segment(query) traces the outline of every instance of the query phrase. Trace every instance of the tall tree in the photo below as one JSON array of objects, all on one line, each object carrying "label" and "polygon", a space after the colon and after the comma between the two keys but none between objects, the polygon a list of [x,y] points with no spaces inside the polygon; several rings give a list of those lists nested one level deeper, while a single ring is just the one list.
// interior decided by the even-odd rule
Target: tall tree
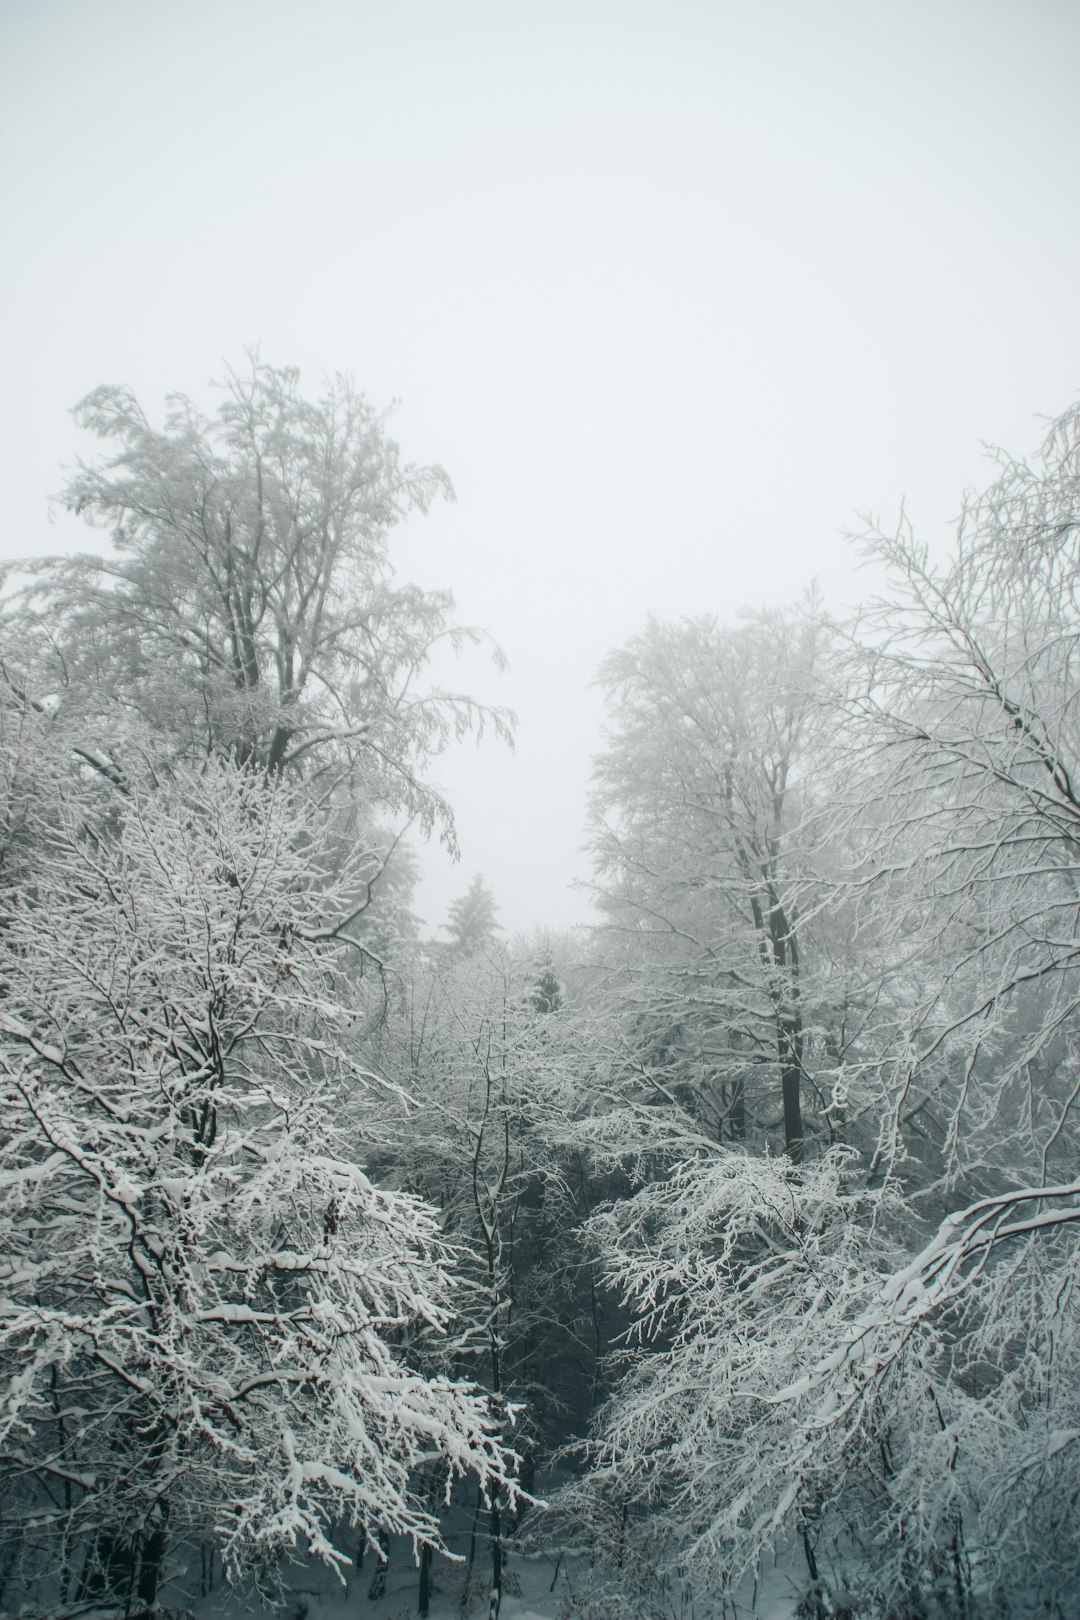
[{"label": "tall tree", "polygon": [[600,674],[613,713],[608,745],[595,764],[595,889],[610,940],[655,1071],[692,1093],[694,1109],[718,1131],[743,1139],[750,1120],[761,1127],[779,1102],[786,1150],[796,1162],[803,1154],[802,1094],[807,1054],[804,970],[797,892],[800,822],[807,816],[807,786],[830,630],[813,600],[787,613],[763,615],[734,630],[707,618],[670,625],[656,622],[605,661]]},{"label": "tall tree", "polygon": [[[648,1353],[637,1360],[598,1433],[596,1490],[635,1510],[664,1504],[671,1554],[711,1587],[792,1530],[802,1536],[814,1585],[805,1612],[834,1614],[824,1550],[865,1613],[1071,1615],[1080,1594],[1080,1543],[1070,1507],[1080,1491],[1078,1118],[1078,819],[1080,407],[1055,423],[1036,465],[1001,457],[997,482],[966,508],[954,554],[938,565],[907,531],[870,541],[892,570],[892,585],[854,657],[843,707],[834,713],[850,762],[834,793],[844,836],[834,834],[830,885],[818,889],[815,941],[830,915],[853,923],[882,964],[876,1146],[864,1162],[844,1151],[787,1170],[728,1145],[689,1139],[666,1175],[594,1223],[613,1282],[637,1301]],[[617,1135],[592,1128],[599,1145],[618,1152]]]},{"label": "tall tree", "polygon": [[405,465],[380,415],[345,377],[337,377],[317,400],[304,399],[296,370],[271,367],[252,351],[245,367],[225,373],[218,410],[207,418],[186,397],[170,395],[163,428],[154,428],[129,388],[99,387],[75,409],[80,425],[113,447],[105,459],[80,467],[64,491],[70,508],[111,533],[115,555],[44,561],[31,599],[56,649],[55,688],[63,704],[86,715],[92,759],[113,758],[132,714],[150,722],[166,748],[191,761],[224,754],[275,771],[362,771],[365,795],[453,836],[450,809],[424,779],[425,761],[454,735],[492,723],[508,737],[510,718],[459,695],[423,685],[423,672],[436,643],[480,639],[453,622],[451,595],[394,583],[389,547],[393,529],[407,514],[453,492],[442,468]]},{"label": "tall tree", "polygon": [[[858,876],[877,909],[938,965],[912,1018],[883,1145],[883,1159],[904,1148],[905,1123],[920,1105],[937,1117],[946,1151],[945,1176],[955,1184],[993,1160],[1010,1176],[1018,1171],[1054,1181],[1073,1164],[1077,1125],[1069,1052],[1080,1009],[1074,987],[1078,848],[1080,844],[1080,627],[1077,483],[1080,407],[1055,422],[1036,466],[1000,455],[1000,476],[985,494],[967,502],[953,555],[937,566],[906,527],[893,536],[872,535],[867,542],[890,570],[893,592],[871,615],[860,688],[849,704],[867,760],[869,796],[890,806],[887,818],[863,816],[871,832]],[[964,1085],[951,1084],[948,1072],[964,1072]]]}]

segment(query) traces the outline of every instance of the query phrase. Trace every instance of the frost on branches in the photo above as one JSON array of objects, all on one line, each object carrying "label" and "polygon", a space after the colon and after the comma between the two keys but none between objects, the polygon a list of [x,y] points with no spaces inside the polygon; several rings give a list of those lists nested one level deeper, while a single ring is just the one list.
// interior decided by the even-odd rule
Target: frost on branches
[{"label": "frost on branches", "polygon": [[944,1617],[965,1614],[1064,1614],[1080,1583],[1070,1515],[1080,1484],[1080,1343],[1075,1310],[1077,1186],[1026,1190],[1012,1199],[986,1200],[948,1221],[914,1261],[904,1264],[898,1234],[909,1219],[898,1197],[864,1187],[855,1155],[841,1148],[802,1168],[699,1142],[698,1152],[589,1223],[608,1278],[634,1312],[623,1381],[598,1419],[586,1476],[561,1494],[559,1519],[601,1557],[620,1593],[652,1601],[661,1584],[695,1605],[736,1593],[779,1545],[807,1569],[809,1614],[828,1614],[838,1591],[858,1615]]},{"label": "frost on branches", "polygon": [[[734,1591],[796,1514],[812,1557],[831,1490],[829,1456],[820,1436],[800,1436],[788,1412],[774,1405],[773,1393],[839,1331],[854,1300],[870,1301],[884,1244],[872,1221],[874,1199],[856,1189],[850,1155],[839,1149],[799,1172],[785,1159],[765,1159],[699,1142],[698,1151],[636,1194],[593,1217],[591,1228],[607,1277],[634,1312],[623,1382],[602,1414],[589,1449],[591,1472],[566,1505],[605,1542],[610,1526],[646,1510],[651,1532],[640,1544],[646,1567],[634,1571],[625,1532],[615,1558],[622,1579],[644,1588],[658,1574],[683,1574],[696,1596]],[[664,1546],[668,1568],[649,1567]]]},{"label": "frost on branches", "polygon": [[[358,1122],[377,1084],[350,1052],[350,1015],[334,991],[349,926],[334,900],[364,887],[283,784],[234,765],[212,765],[115,798],[91,818],[81,777],[55,769],[33,812],[25,880],[3,894],[0,1023],[3,1129],[0,1139],[0,1424],[2,1532],[12,1582],[54,1579],[56,1603],[94,1598],[153,1604],[169,1546],[212,1534],[232,1572],[295,1547],[341,1565],[336,1525],[439,1544],[438,1517],[413,1490],[414,1469],[438,1460],[448,1480],[469,1470],[495,1487],[512,1467],[486,1401],[467,1384],[415,1374],[394,1346],[407,1326],[439,1332],[452,1316],[452,1292],[433,1210],[417,1198],[376,1188],[358,1165]],[[20,772],[6,774],[9,801]]]},{"label": "frost on branches", "polygon": [[69,508],[112,536],[113,554],[38,559],[22,599],[25,623],[41,629],[52,652],[51,687],[63,722],[78,732],[84,760],[106,775],[115,774],[126,737],[141,727],[155,735],[155,752],[196,764],[207,755],[225,755],[293,776],[332,771],[359,784],[364,800],[412,818],[456,848],[451,807],[425,778],[427,762],[451,740],[489,727],[510,742],[513,716],[431,683],[429,665],[436,645],[458,649],[488,640],[482,633],[454,622],[452,595],[395,582],[390,542],[400,521],[453,492],[443,469],[404,463],[385,420],[346,377],[337,376],[316,400],[303,397],[297,370],[267,365],[254,349],[219,381],[219,407],[209,418],[181,395],[169,395],[163,428],[155,428],[128,387],[99,386],[75,410],[76,421],[105,447],[104,456],[79,467],[62,495]]},{"label": "frost on branches", "polygon": [[[576,1517],[621,1573],[685,1575],[694,1596],[729,1591],[779,1539],[801,1541],[812,1584],[805,1613],[884,1617],[1071,1616],[1080,1612],[1080,1552],[1074,1514],[1080,1491],[1080,1278],[1078,888],[1080,833],[1080,407],[1055,422],[1035,466],[1000,457],[997,483],[966,508],[953,557],[939,567],[909,533],[870,539],[893,580],[847,670],[838,708],[833,856],[812,898],[814,926],[839,916],[881,980],[854,978],[871,1009],[856,1108],[830,1109],[830,1128],[847,1141],[796,1169],[688,1136],[639,1192],[592,1223],[608,1276],[638,1316],[625,1380],[601,1418],[591,1452],[595,1471],[572,1495]],[[847,1085],[827,996],[821,998],[816,1084]],[[593,1151],[618,1152],[616,1115],[591,1127]],[[639,1135],[622,1139],[626,1162],[639,1153]]]}]

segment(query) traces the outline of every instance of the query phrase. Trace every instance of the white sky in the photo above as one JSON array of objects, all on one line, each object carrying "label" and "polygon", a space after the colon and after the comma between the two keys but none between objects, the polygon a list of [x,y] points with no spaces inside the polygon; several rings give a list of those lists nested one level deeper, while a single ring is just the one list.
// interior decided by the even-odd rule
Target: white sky
[{"label": "white sky", "polygon": [[902,495],[927,538],[943,536],[963,488],[987,481],[980,440],[1027,452],[1080,388],[1080,7],[1075,0],[618,0],[0,0],[1,554],[13,557],[86,544],[72,519],[47,520],[46,499],[81,446],[66,409],[100,381],[128,381],[152,410],[170,388],[207,400],[206,381],[256,339],[271,362],[301,365],[313,392],[325,371],[350,371],[376,404],[402,398],[394,429],[408,459],[445,463],[460,501],[398,534],[398,573],[455,590],[462,619],[489,627],[512,660],[509,676],[469,659],[459,681],[521,716],[516,756],[487,745],[438,760],[434,774],[458,808],[464,861],[455,869],[433,852],[419,901],[432,929],[481,869],[511,930],[582,918],[584,798],[602,711],[589,682],[605,652],[640,629],[649,610],[672,616],[792,599],[815,574],[837,607],[861,592],[842,533],[868,508],[892,521]]}]

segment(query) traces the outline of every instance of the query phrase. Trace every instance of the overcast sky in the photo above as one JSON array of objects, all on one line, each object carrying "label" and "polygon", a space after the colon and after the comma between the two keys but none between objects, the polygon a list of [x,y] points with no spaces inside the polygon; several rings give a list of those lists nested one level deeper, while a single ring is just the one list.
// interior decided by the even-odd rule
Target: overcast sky
[{"label": "overcast sky", "polygon": [[584,800],[602,709],[590,682],[605,651],[637,632],[647,615],[718,614],[795,597],[814,575],[838,609],[863,589],[843,534],[869,508],[891,523],[902,496],[924,536],[942,545],[963,489],[987,482],[982,440],[1032,452],[1044,417],[1062,411],[1080,391],[1080,7],[1075,0],[655,0],[492,0],[0,0],[0,217],[3,221],[0,443],[4,555],[71,549],[83,543],[73,519],[48,520],[46,499],[81,446],[66,410],[98,382],[128,382],[155,412],[166,389],[208,400],[206,381],[255,340],[272,363],[300,365],[313,392],[325,372],[349,371],[377,404],[401,398],[394,431],[408,458],[445,464],[460,500],[398,534],[398,573],[456,591],[462,619],[489,627],[512,661],[508,676],[470,659],[460,679],[521,716],[516,756],[489,745],[439,760],[434,773],[458,808],[463,864],[431,855],[419,905],[433,929],[479,869],[512,930],[582,918]]}]

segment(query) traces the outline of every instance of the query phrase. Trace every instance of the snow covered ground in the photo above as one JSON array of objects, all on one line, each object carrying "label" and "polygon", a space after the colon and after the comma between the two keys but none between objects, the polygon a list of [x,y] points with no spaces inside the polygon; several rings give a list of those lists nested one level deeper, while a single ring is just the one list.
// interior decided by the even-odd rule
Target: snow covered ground
[{"label": "snow covered ground", "polygon": [[[756,1589],[750,1585],[734,1599],[708,1607],[646,1606],[631,1611],[623,1601],[600,1598],[587,1558],[549,1554],[528,1558],[510,1553],[500,1620],[793,1620],[799,1585],[783,1564],[764,1571]],[[289,1591],[280,1620],[413,1620],[417,1616],[418,1574],[415,1565],[392,1558],[383,1595],[372,1600],[368,1594],[375,1565],[370,1552],[362,1569],[341,1585],[330,1572],[315,1568],[297,1569],[288,1583]],[[434,1568],[429,1620],[486,1620],[488,1594],[483,1569],[475,1571],[467,1592],[464,1567],[443,1562]],[[256,1594],[220,1588],[191,1606],[197,1620],[233,1620],[270,1612]]]}]

